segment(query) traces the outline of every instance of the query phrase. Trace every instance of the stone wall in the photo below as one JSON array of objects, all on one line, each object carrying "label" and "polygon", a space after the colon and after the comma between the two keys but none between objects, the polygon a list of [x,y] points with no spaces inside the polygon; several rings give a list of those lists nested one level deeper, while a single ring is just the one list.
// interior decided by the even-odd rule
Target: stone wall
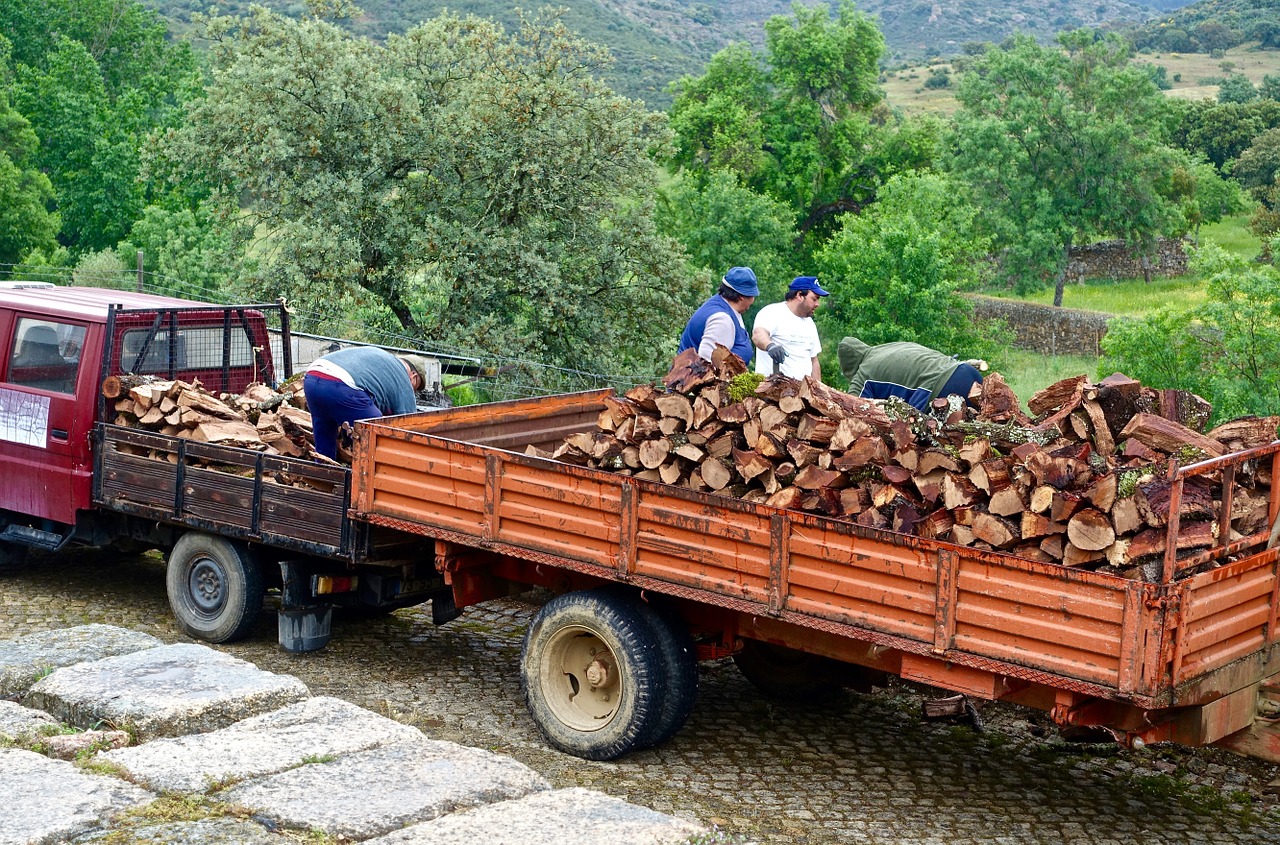
[{"label": "stone wall", "polygon": [[1139,255],[1134,248],[1120,240],[1106,241],[1072,248],[1067,270],[1067,279],[1074,281],[1099,278],[1110,279],[1123,279],[1146,278],[1147,274],[1168,277],[1182,275],[1187,272],[1188,257],[1182,239],[1162,239],[1156,242],[1154,252],[1146,256]]},{"label": "stone wall", "polygon": [[1093,356],[1101,356],[1100,342],[1113,315],[1075,309],[1068,309],[970,294],[969,298],[975,306],[975,316],[980,319],[1000,318],[1007,322],[1016,335],[1014,346],[1050,355],[1063,354]]}]

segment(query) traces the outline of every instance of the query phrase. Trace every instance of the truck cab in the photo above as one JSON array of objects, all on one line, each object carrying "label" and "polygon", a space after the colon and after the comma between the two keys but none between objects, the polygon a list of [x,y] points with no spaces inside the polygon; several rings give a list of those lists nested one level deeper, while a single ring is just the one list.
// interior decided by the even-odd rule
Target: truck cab
[{"label": "truck cab", "polygon": [[91,509],[93,461],[92,432],[95,421],[108,417],[99,390],[109,375],[145,374],[199,381],[212,391],[238,392],[254,381],[272,382],[275,376],[263,311],[252,308],[230,309],[176,298],[96,288],[55,286],[44,283],[9,282],[0,287],[0,465],[5,466],[5,483],[0,486],[0,537],[19,535],[26,544],[55,548],[72,535],[82,515]]}]

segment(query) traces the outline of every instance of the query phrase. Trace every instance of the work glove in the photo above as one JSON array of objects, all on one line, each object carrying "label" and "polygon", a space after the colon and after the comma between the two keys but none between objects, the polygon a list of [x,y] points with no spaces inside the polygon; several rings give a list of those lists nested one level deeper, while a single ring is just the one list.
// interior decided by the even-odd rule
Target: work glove
[{"label": "work glove", "polygon": [[771,357],[775,364],[781,365],[786,357],[786,351],[782,344],[776,341],[771,341],[768,345],[766,349],[767,354]]}]

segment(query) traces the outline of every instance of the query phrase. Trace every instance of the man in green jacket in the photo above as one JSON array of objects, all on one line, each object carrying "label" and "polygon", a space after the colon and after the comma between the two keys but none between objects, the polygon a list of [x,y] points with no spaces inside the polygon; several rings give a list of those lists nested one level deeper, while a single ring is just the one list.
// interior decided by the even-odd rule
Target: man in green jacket
[{"label": "man in green jacket", "polygon": [[867,398],[883,399],[896,397],[921,410],[927,410],[932,398],[956,395],[967,398],[972,387],[982,382],[982,374],[973,365],[916,343],[899,341],[870,347],[855,337],[846,337],[838,345],[838,358],[842,371],[849,382],[849,393]]}]

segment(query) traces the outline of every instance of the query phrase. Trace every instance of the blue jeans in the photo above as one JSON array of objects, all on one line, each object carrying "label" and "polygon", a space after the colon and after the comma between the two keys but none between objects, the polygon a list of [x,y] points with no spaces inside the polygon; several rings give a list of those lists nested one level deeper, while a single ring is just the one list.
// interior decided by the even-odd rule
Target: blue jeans
[{"label": "blue jeans", "polygon": [[358,420],[381,417],[382,413],[367,392],[353,388],[340,381],[309,374],[304,376],[303,387],[311,419],[316,452],[336,461],[338,445],[337,438],[340,426],[344,423],[353,423]]}]

